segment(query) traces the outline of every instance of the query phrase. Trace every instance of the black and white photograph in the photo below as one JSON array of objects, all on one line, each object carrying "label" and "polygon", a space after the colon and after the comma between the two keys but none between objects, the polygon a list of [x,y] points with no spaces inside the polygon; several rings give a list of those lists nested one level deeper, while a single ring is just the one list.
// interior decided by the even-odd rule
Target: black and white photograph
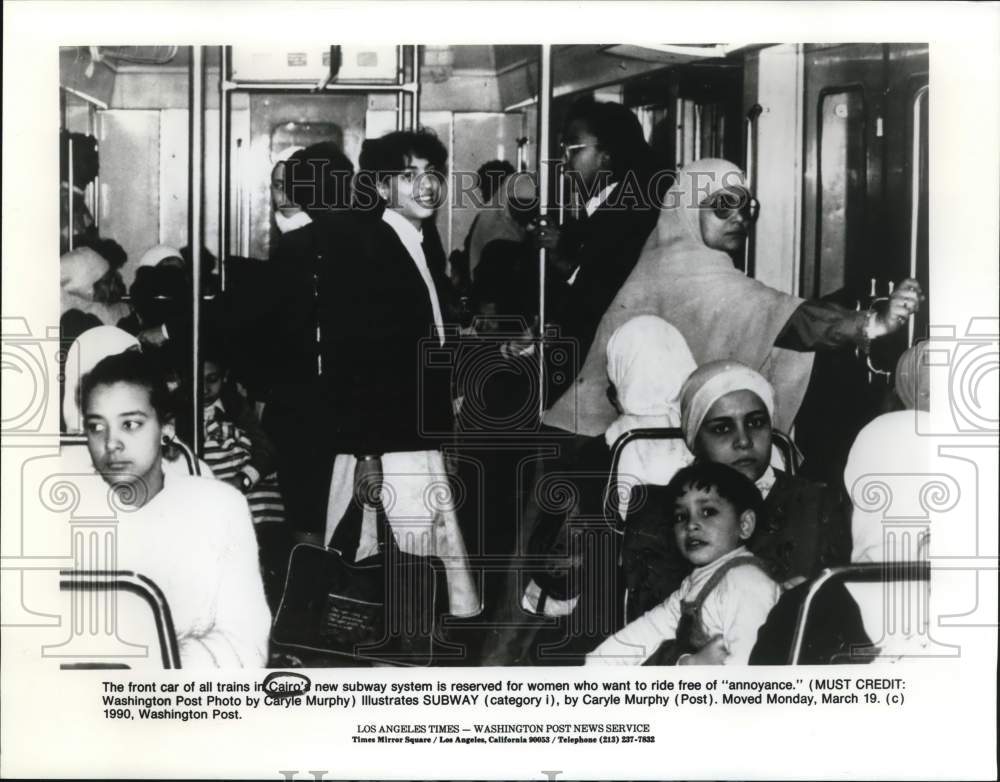
[{"label": "black and white photograph", "polygon": [[[1000,5],[926,4],[445,3],[143,4],[5,3],[3,382],[3,776],[277,778],[996,778],[998,281]],[[44,30],[45,10],[68,14]]]}]

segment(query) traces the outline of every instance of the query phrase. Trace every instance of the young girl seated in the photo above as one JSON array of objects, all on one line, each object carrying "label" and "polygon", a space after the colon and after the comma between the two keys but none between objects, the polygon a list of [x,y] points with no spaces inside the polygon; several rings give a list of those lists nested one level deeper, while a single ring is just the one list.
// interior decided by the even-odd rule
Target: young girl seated
[{"label": "young girl seated", "polygon": [[711,463],[698,463],[679,470],[668,486],[674,506],[673,527],[678,548],[695,569],[665,602],[641,616],[589,653],[585,664],[639,664],[655,656],[654,664],[746,664],[760,628],[780,594],[780,587],[768,576],[762,564],[744,546],[753,534],[762,505],[760,494],[747,478],[727,466]]},{"label": "young girl seated", "polygon": [[102,359],[81,381],[81,398],[87,444],[93,466],[117,494],[118,527],[116,536],[118,569],[134,571],[153,580],[164,593],[170,608],[183,667],[260,667],[266,662],[270,617],[258,568],[257,547],[247,504],[240,493],[218,480],[164,473],[161,446],[172,437],[173,424],[167,421],[167,391],[148,356],[132,350]]}]

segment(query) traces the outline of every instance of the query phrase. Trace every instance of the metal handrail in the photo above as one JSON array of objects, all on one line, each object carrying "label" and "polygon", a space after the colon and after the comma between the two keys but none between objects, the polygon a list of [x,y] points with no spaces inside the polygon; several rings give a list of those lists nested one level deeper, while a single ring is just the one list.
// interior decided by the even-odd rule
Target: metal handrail
[{"label": "metal handrail", "polygon": [[636,429],[627,431],[617,438],[611,449],[611,464],[604,495],[603,504],[606,519],[610,521],[614,518],[611,508],[611,492],[616,480],[620,459],[625,447],[636,440],[651,439],[683,439],[683,431],[677,427],[650,427]]},{"label": "metal handrail", "polygon": [[163,593],[153,580],[133,571],[116,571],[60,570],[59,590],[89,592],[114,590],[130,592],[144,599],[152,611],[156,627],[164,669],[180,669],[181,665],[178,645],[169,605]]},{"label": "metal handrail", "polygon": [[910,561],[859,563],[825,570],[813,581],[800,608],[789,659],[789,665],[798,665],[804,642],[805,630],[809,617],[809,611],[818,592],[828,584],[851,582],[874,583],[886,583],[906,581],[930,581],[930,563],[926,561]]},{"label": "metal handrail", "polygon": [[[603,505],[607,519],[612,519],[611,506],[611,491],[615,481],[621,456],[625,447],[636,440],[651,439],[674,440],[678,439],[683,440],[683,431],[677,427],[649,427],[626,431],[613,444],[611,450],[611,465],[609,471],[608,482],[605,489]],[[798,456],[794,444],[788,436],[777,430],[772,430],[772,447],[777,447],[785,458],[786,472],[791,475],[795,475],[798,467]]]}]

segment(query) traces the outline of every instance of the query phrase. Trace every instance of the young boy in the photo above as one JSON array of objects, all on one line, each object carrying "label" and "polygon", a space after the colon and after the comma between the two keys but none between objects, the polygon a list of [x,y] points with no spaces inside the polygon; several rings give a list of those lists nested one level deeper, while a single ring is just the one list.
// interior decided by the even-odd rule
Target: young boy
[{"label": "young boy", "polygon": [[227,368],[217,345],[207,339],[204,353],[203,394],[204,458],[217,478],[231,484],[246,496],[255,524],[262,522],[279,522],[284,520],[284,506],[277,484],[273,446],[257,422],[250,405],[237,393],[226,388]]},{"label": "young boy", "polygon": [[679,550],[696,568],[664,603],[644,614],[588,654],[586,664],[639,664],[643,663],[710,664],[747,664],[758,631],[780,595],[780,589],[744,545],[754,532],[762,502],[758,489],[744,476],[728,466],[715,463],[697,463],[678,471],[666,489],[674,506],[673,525]]}]

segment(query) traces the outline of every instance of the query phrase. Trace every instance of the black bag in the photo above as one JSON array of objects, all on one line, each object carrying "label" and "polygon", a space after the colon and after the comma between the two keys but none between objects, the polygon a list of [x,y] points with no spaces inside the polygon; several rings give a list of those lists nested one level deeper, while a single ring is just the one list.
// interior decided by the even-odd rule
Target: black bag
[{"label": "black bag", "polygon": [[377,504],[378,551],[360,562],[353,562],[360,538],[363,508],[352,501],[328,548],[301,543],[292,550],[284,592],[272,629],[272,641],[280,647],[351,658],[363,662],[380,662],[401,665],[430,665],[434,655],[440,618],[447,610],[447,590],[444,565],[437,557],[422,557],[400,552],[381,503]]}]

